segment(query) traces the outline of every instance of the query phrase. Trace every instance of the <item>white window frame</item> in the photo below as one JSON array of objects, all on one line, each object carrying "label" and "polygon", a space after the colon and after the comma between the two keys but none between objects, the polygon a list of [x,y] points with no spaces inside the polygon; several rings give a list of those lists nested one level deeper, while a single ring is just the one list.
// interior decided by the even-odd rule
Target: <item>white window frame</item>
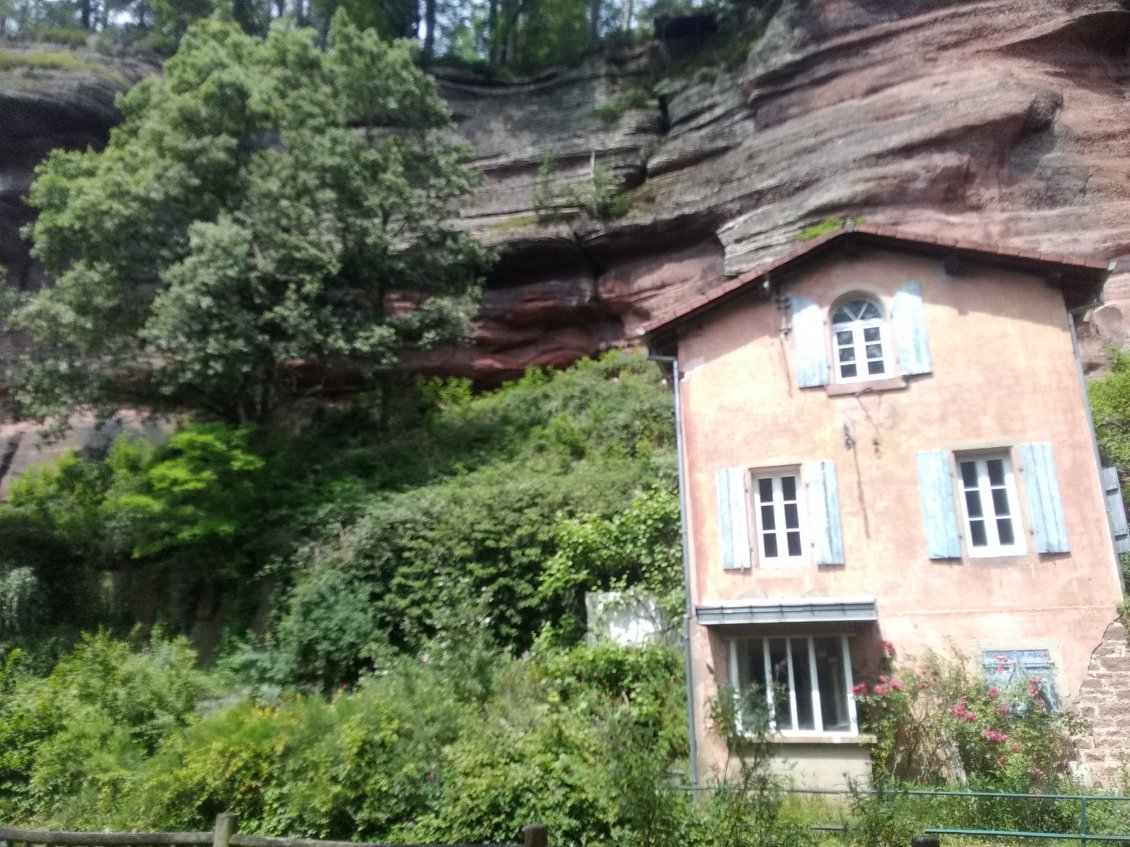
[{"label": "white window frame", "polygon": [[[855,302],[864,302],[873,305],[879,312],[880,318],[860,319],[837,323],[830,319],[830,340],[832,352],[834,383],[852,383],[888,379],[896,375],[893,365],[891,340],[886,313],[881,303],[875,298],[864,295],[852,295],[841,299],[831,309],[830,318],[841,308]],[[882,372],[873,374],[868,372],[869,361],[866,352],[867,345],[876,343],[864,340],[865,331],[872,328],[878,328],[881,357],[877,361],[882,362]],[[839,332],[850,332],[852,337],[851,349],[855,352],[855,362],[842,362],[838,336]],[[857,372],[855,376],[844,376],[841,371],[845,365],[854,365]]]},{"label": "white window frame", "polygon": [[[970,557],[990,557],[1022,554],[1026,552],[1025,535],[1012,458],[1008,450],[994,452],[960,453],[955,454],[956,479],[961,508],[966,549]],[[1007,518],[1011,524],[1013,539],[1011,544],[1001,543],[998,522],[1002,518],[996,511],[992,494],[994,487],[990,479],[988,463],[992,461],[1002,461],[1002,485],[996,488],[1004,491],[1008,512]],[[980,520],[983,524],[987,543],[983,545],[974,545],[973,520]],[[976,472],[976,482],[973,488],[967,488],[963,467],[966,463],[973,464]],[[970,515],[968,495],[976,491],[982,515],[975,518]]]},{"label": "white window frame", "polygon": [[[734,692],[740,696],[746,686],[741,677],[741,663],[739,649],[762,650],[764,679],[759,683],[765,694],[770,731],[781,736],[807,736],[820,735],[832,737],[858,736],[859,732],[857,709],[852,690],[854,686],[849,639],[846,635],[795,635],[742,638],[729,639],[729,665],[730,683]],[[843,689],[840,693],[848,716],[848,728],[825,730],[815,651],[814,638],[834,638],[840,641],[840,658],[843,675]],[[777,726],[770,654],[770,640],[784,640],[786,647],[788,690],[781,692],[788,704],[789,726]],[[813,729],[798,729],[798,696],[795,678],[794,657],[796,649],[807,651]],[[740,704],[736,715],[739,730],[743,730]]]},{"label": "white window frame", "polygon": [[[751,498],[755,538],[752,546],[755,553],[758,566],[765,568],[786,568],[804,566],[808,561],[808,533],[804,482],[799,466],[773,469],[757,469],[750,472]],[[785,501],[782,480],[789,476],[795,480],[795,499],[797,526],[791,529],[786,521],[785,507],[790,501]],[[791,530],[799,534],[800,554],[788,555],[787,533]],[[774,495],[772,502],[763,502],[760,483],[763,479],[771,481]],[[777,540],[777,555],[769,556],[766,551],[765,536],[771,532]],[[772,510],[774,517],[774,528],[768,531],[764,525],[762,508],[767,506]]]}]

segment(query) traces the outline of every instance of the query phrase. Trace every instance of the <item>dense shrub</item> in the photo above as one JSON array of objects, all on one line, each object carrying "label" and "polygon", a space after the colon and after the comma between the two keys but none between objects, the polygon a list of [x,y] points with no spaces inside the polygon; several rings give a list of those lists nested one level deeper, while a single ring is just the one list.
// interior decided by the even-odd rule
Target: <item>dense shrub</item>
[{"label": "dense shrub", "polygon": [[1020,679],[1012,688],[1002,688],[968,672],[961,658],[946,660],[933,654],[916,663],[905,663],[881,675],[875,684],[859,683],[855,693],[863,709],[863,725],[879,737],[873,752],[873,781],[880,786],[896,783],[941,784],[962,781],[985,790],[1026,792],[1038,787],[1052,787],[1066,775],[1066,765],[1072,750],[1072,739],[1083,727],[1073,714],[1054,711],[1045,700],[1038,677]]},{"label": "dense shrub", "polygon": [[195,654],[184,639],[167,640],[158,633],[136,648],[103,633],[89,635],[44,678],[22,669],[19,652],[9,653],[0,671],[0,817],[30,821],[46,821],[69,826],[99,826],[104,810],[119,800],[133,771],[168,737],[194,721],[196,704],[210,688],[208,678],[195,667]]}]

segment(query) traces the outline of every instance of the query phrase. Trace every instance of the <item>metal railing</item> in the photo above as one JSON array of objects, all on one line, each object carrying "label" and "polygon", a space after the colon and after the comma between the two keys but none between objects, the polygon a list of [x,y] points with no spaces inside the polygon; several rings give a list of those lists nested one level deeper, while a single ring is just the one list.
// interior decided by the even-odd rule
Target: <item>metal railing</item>
[{"label": "metal railing", "polygon": [[[1117,843],[1130,843],[1130,817],[1126,822],[1126,834],[1098,833],[1088,831],[1088,804],[1111,802],[1130,803],[1130,796],[1099,794],[1060,794],[1036,792],[1024,793],[934,789],[885,789],[860,791],[854,793],[877,796],[881,799],[908,796],[984,799],[1034,801],[1038,802],[1067,801],[1079,803],[1078,826],[1074,832],[1058,832],[926,826],[921,831],[928,836],[956,836],[1074,841],[1084,847],[1090,842]],[[852,792],[842,790],[790,788],[789,793],[838,796],[845,797],[852,796]],[[815,825],[815,829],[824,830],[843,829],[834,825]]]}]

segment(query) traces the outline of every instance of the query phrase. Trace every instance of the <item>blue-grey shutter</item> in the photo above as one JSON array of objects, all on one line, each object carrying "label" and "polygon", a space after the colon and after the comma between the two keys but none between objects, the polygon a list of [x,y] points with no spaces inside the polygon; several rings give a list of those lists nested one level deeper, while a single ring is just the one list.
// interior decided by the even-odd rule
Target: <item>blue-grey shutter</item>
[{"label": "blue-grey shutter", "polygon": [[811,539],[814,563],[820,565],[844,564],[845,559],[835,463],[831,461],[813,461],[802,464],[802,475],[806,487],[805,496],[809,520],[809,532]]},{"label": "blue-grey shutter", "polygon": [[1117,553],[1130,552],[1130,527],[1128,527],[1126,511],[1117,468],[1113,467],[1101,468],[1101,476],[1104,493],[1104,500],[1115,549]]},{"label": "blue-grey shutter", "polygon": [[751,564],[747,501],[745,485],[746,472],[744,468],[718,469],[716,476],[720,535],[721,539],[722,565],[724,569],[736,569],[749,568]]},{"label": "blue-grey shutter", "polygon": [[930,559],[961,558],[962,547],[951,474],[951,454],[946,451],[928,451],[916,453],[916,459],[928,554]]},{"label": "blue-grey shutter", "polygon": [[823,309],[811,300],[799,297],[790,297],[792,332],[794,343],[797,383],[801,388],[827,385],[829,379],[829,371],[826,351],[825,326]]},{"label": "blue-grey shutter", "polygon": [[912,281],[898,289],[894,296],[891,311],[891,323],[894,330],[898,362],[902,373],[912,375],[932,372],[932,365],[924,315],[921,285],[916,281]]},{"label": "blue-grey shutter", "polygon": [[1041,553],[1061,553],[1069,551],[1069,547],[1065,520],[1051,446],[1048,442],[1019,444],[1019,449],[1031,514],[1037,551]]},{"label": "blue-grey shutter", "polygon": [[[1013,712],[1021,714],[1026,710],[1028,700],[1025,696],[1025,690],[1030,691],[1033,686],[1037,688],[1051,711],[1059,711],[1059,705],[1055,681],[1055,670],[1048,650],[984,650],[982,656],[985,680],[990,685],[996,686],[1004,697],[1011,695],[1020,697],[1011,704]],[[1038,680],[1034,685],[1032,679]]]}]

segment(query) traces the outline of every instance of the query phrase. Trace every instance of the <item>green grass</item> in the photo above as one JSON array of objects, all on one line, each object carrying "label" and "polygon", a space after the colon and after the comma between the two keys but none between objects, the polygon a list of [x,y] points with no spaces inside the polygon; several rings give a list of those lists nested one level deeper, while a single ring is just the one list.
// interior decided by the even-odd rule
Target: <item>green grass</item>
[{"label": "green grass", "polygon": [[124,85],[128,80],[117,70],[99,62],[93,62],[82,59],[71,52],[60,50],[12,50],[0,48],[0,72],[7,70],[25,69],[35,71],[59,71],[76,73],[85,72],[94,74],[117,84]]},{"label": "green grass", "polygon": [[40,50],[28,51],[19,51],[0,49],[0,69],[7,69],[20,68],[77,71],[84,69],[86,64],[72,53],[61,51]]},{"label": "green grass", "polygon": [[656,101],[649,89],[639,85],[634,85],[614,97],[596,106],[592,112],[593,116],[604,125],[608,126],[616,122],[630,110],[636,109],[657,108]]},{"label": "green grass", "polygon": [[[831,232],[841,229],[849,218],[845,217],[830,216],[819,222],[803,229],[794,239],[799,242],[809,241]],[[862,224],[866,218],[862,216],[856,216],[849,219],[855,224]]]},{"label": "green grass", "polygon": [[499,221],[490,224],[485,227],[486,231],[502,232],[520,229],[540,223],[542,219],[536,214],[526,214],[512,217]]}]

